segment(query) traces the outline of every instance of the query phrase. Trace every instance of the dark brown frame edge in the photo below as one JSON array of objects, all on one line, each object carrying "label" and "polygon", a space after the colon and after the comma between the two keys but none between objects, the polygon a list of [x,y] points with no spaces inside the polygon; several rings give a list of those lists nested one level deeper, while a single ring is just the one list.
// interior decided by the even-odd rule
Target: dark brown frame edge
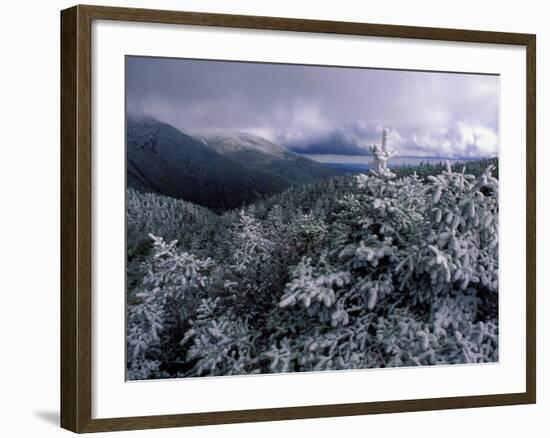
[{"label": "dark brown frame edge", "polygon": [[[342,22],[266,17],[90,6],[78,5],[61,12],[61,427],[76,432],[90,432],[298,419],[507,405],[528,404],[536,402],[536,106],[536,35],[526,34]],[[526,332],[526,391],[522,393],[328,405],[136,417],[92,419],[92,377],[91,352],[92,348],[91,287],[91,22],[95,19],[163,23],[371,36],[517,45],[526,46],[527,176],[527,234],[526,246],[527,266],[526,297],[527,309]]]}]

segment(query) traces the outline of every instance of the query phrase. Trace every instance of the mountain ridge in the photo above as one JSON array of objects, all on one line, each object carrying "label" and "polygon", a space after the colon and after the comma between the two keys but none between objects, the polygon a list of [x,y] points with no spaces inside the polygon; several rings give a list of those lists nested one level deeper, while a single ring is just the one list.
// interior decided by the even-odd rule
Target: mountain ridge
[{"label": "mountain ridge", "polygon": [[204,134],[200,137],[208,147],[226,157],[240,164],[251,172],[258,173],[262,176],[258,182],[263,189],[271,194],[277,193],[295,184],[308,183],[337,174],[333,169],[309,159],[283,146],[277,144],[257,135],[236,131],[218,131]]},{"label": "mountain ridge", "polygon": [[239,207],[281,192],[293,185],[309,183],[339,173],[328,167],[303,157],[285,148],[253,134],[241,133],[231,135],[218,133],[215,137],[192,136],[164,122],[147,116],[127,118],[127,186],[145,192],[152,192],[185,200],[216,210],[225,210]]}]

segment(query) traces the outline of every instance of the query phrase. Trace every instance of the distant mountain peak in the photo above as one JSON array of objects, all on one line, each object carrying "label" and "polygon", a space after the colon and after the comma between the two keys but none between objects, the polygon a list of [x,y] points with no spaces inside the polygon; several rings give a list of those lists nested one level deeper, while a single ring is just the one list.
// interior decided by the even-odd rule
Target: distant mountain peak
[{"label": "distant mountain peak", "polygon": [[261,136],[240,131],[227,131],[217,130],[200,134],[196,137],[216,148],[221,153],[232,153],[245,150],[255,150],[281,158],[288,154],[294,154],[292,151],[269,140]]}]

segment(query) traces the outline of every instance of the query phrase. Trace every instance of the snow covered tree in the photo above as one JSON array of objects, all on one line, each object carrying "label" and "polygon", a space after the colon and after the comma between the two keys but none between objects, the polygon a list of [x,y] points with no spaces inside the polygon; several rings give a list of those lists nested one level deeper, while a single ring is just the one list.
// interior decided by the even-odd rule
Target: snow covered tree
[{"label": "snow covered tree", "polygon": [[203,299],[199,306],[196,319],[192,323],[190,328],[181,341],[182,346],[191,343],[187,350],[186,360],[193,366],[181,376],[190,375],[199,376],[206,375],[221,375],[248,374],[259,372],[258,363],[259,354],[255,342],[256,334],[250,328],[248,322],[234,313],[232,309],[222,308],[219,304],[219,299]]},{"label": "snow covered tree", "polygon": [[239,221],[234,225],[233,232],[233,241],[232,245],[234,249],[231,264],[232,268],[238,273],[243,273],[252,270],[261,264],[268,261],[273,244],[264,235],[261,224],[252,216],[248,215],[242,210],[239,214]]},{"label": "snow covered tree", "polygon": [[376,144],[370,147],[374,157],[375,173],[380,177],[386,179],[390,179],[396,176],[387,166],[389,159],[398,153],[388,150],[387,145],[387,138],[389,131],[386,127],[385,129],[384,127],[382,135],[382,144],[378,145]]},{"label": "snow covered tree", "polygon": [[178,342],[186,328],[188,318],[196,307],[208,280],[207,273],[212,264],[211,259],[201,260],[186,252],[182,252],[177,249],[177,241],[166,243],[162,238],[150,235],[154,243],[154,256],[147,270],[142,289],[136,296],[136,301],[127,306],[127,343],[129,379],[141,379],[160,376],[159,371],[161,360],[166,361],[163,355],[167,343]]},{"label": "snow covered tree", "polygon": [[333,364],[335,358],[317,354],[315,349],[304,350],[304,345],[318,345],[316,340],[339,333],[360,321],[376,331],[366,344],[349,343],[346,357],[354,354],[353,366],[391,366],[489,361],[498,359],[498,323],[496,313],[498,298],[498,180],[491,176],[491,165],[478,178],[453,171],[449,164],[439,176],[430,176],[427,185],[415,175],[395,180],[378,169],[372,176],[358,175],[355,180],[360,192],[348,195],[341,200],[341,209],[334,212],[335,219],[329,237],[330,247],[315,260],[306,257],[291,271],[291,279],[279,304],[282,309],[291,309],[299,305],[307,309],[306,316],[314,316],[323,324],[307,323],[316,330],[299,327],[300,336],[280,341],[287,351],[293,351],[295,362],[307,355],[314,370],[322,363]]}]

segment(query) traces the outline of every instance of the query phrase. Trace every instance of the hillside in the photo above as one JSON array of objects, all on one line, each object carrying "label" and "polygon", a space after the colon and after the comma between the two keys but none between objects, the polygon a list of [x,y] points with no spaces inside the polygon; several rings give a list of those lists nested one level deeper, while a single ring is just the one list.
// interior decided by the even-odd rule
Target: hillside
[{"label": "hillside", "polygon": [[255,181],[242,166],[221,156],[193,138],[167,124],[148,118],[136,120],[127,120],[127,187],[147,192],[152,192],[177,198],[215,209],[226,209],[238,207],[262,196],[261,192],[255,187]]},{"label": "hillside", "polygon": [[291,152],[260,137],[242,134],[231,137],[217,137],[207,140],[190,136],[167,124],[151,118],[140,118],[127,120],[127,187],[146,192],[150,192],[177,198],[220,211],[236,208],[281,192],[293,185],[308,183],[336,174],[333,170]]},{"label": "hillside", "polygon": [[239,132],[210,133],[199,136],[209,148],[243,166],[257,178],[256,182],[260,190],[267,195],[272,195],[286,189],[292,185],[310,183],[323,178],[336,175],[338,172],[326,166],[299,155],[260,136]]}]

